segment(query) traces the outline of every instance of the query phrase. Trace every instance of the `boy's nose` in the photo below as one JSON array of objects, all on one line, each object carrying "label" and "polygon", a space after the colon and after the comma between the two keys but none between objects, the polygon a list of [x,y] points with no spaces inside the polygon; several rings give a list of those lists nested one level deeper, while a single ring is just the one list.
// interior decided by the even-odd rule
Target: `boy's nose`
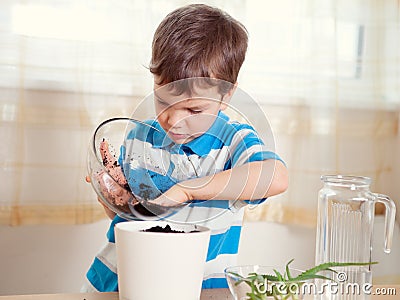
[{"label": "boy's nose", "polygon": [[167,116],[168,120],[167,119],[168,124],[174,127],[181,127],[181,125],[186,116],[185,112],[181,110],[178,110],[170,109]]}]

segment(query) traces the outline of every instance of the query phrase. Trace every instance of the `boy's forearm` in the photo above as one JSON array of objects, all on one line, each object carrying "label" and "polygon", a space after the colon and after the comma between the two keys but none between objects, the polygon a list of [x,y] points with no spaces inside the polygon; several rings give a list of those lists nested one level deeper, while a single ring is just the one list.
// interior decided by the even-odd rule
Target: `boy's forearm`
[{"label": "boy's forearm", "polygon": [[273,159],[269,160],[253,162],[224,171],[218,173],[214,175],[194,179],[183,182],[180,185],[190,200],[210,200],[214,199],[233,200],[254,200],[269,197],[283,192],[287,189],[288,181],[288,171],[282,162]]}]

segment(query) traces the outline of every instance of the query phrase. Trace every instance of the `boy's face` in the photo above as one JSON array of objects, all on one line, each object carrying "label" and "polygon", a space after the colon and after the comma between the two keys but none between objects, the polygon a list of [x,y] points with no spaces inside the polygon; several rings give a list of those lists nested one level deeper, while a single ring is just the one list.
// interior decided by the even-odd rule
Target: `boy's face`
[{"label": "boy's face", "polygon": [[178,144],[183,144],[189,142],[205,133],[211,126],[215,120],[220,110],[223,110],[227,107],[225,98],[223,100],[216,87],[206,88],[207,89],[196,88],[191,97],[184,93],[180,95],[174,95],[174,91],[169,90],[167,85],[161,86],[154,83],[154,100],[157,119],[162,127],[173,141]]}]

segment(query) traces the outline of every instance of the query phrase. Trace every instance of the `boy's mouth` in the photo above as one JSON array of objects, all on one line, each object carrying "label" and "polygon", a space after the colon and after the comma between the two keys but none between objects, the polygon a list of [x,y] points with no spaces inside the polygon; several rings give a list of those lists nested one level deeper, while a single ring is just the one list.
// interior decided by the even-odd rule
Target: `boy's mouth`
[{"label": "boy's mouth", "polygon": [[186,134],[175,133],[171,131],[168,132],[168,133],[172,139],[173,138],[174,140],[178,140],[185,139],[189,136]]}]

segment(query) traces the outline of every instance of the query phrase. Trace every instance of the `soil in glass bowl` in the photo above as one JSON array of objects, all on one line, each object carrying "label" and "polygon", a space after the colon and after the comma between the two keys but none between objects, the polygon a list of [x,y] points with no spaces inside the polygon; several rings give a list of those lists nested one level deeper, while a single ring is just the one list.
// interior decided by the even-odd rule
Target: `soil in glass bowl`
[{"label": "soil in glass bowl", "polygon": [[[135,130],[142,132],[150,129],[156,132],[157,128],[152,127],[151,125],[134,119],[126,118],[113,118],[102,122],[96,129],[93,135],[89,149],[88,154],[87,164],[90,181],[99,199],[104,205],[124,219],[131,220],[164,220],[173,215],[189,203],[184,203],[172,207],[162,206],[150,202],[161,194],[161,190],[154,183],[153,175],[146,171],[146,167],[139,167],[143,169],[139,176],[131,176],[130,180],[140,180],[131,186],[128,179],[128,174],[117,171],[124,168],[120,165],[121,151],[121,147],[129,134]],[[146,150],[141,147],[137,149],[131,149],[125,150],[129,153],[136,153],[136,155],[145,155],[142,152]],[[122,190],[121,194],[115,194],[117,197],[110,197],[118,187]],[[128,157],[122,162],[128,165]]]}]

